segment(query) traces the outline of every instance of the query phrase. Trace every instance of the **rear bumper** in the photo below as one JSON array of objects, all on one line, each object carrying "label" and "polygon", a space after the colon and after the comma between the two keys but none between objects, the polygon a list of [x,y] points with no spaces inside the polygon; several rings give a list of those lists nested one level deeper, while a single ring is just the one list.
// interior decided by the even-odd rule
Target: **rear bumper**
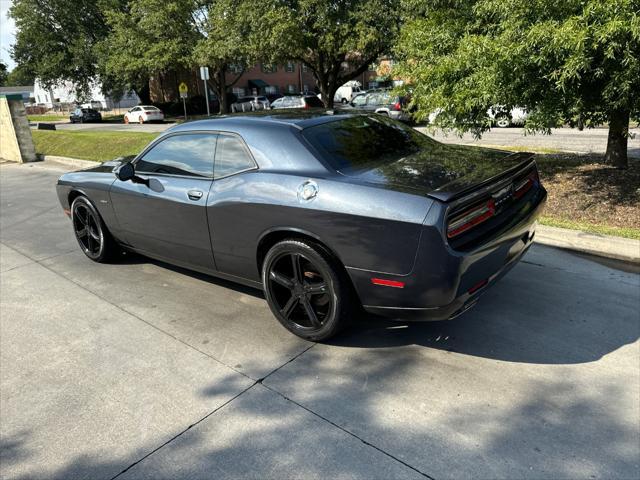
[{"label": "rear bumper", "polygon": [[515,266],[528,250],[532,243],[535,232],[532,232],[530,237],[523,249],[502,268],[487,279],[487,283],[472,293],[467,292],[459,296],[452,302],[446,305],[435,307],[411,308],[366,306],[363,308],[369,313],[390,318],[403,319],[415,321],[436,321],[453,319],[475,306],[483,293],[511,270]]},{"label": "rear bumper", "polygon": [[[533,243],[537,221],[546,200],[546,192],[542,189],[528,215],[487,243],[471,251],[460,252],[451,249],[443,239],[442,232],[432,226],[425,226],[413,270],[407,275],[393,275],[372,271],[348,269],[366,312],[393,318],[417,320],[443,320],[455,317],[472,307],[483,293],[516,265]],[[404,283],[404,288],[393,288],[371,284],[374,276]]]}]

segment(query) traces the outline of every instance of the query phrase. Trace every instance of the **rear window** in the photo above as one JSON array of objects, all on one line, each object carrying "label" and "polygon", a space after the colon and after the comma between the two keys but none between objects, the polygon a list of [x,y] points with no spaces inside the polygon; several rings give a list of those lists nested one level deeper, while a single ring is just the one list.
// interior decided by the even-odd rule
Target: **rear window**
[{"label": "rear window", "polygon": [[158,111],[160,110],[156,107],[144,107],[142,108],[146,111]]},{"label": "rear window", "polygon": [[311,96],[309,97],[305,97],[306,104],[310,107],[316,107],[323,108],[324,106],[323,102],[317,97],[315,96]]},{"label": "rear window", "polygon": [[307,128],[302,131],[302,135],[318,150],[326,161],[337,171],[344,174],[355,174],[368,170],[377,168],[400,160],[436,143],[435,141],[409,127],[402,124],[378,115],[374,116],[360,115]]}]

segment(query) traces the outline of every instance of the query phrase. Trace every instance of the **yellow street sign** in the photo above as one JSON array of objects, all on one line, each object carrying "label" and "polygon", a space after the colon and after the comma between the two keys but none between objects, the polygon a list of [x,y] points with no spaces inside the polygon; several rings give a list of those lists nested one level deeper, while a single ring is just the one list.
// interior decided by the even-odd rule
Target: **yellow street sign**
[{"label": "yellow street sign", "polygon": [[188,91],[188,86],[185,84],[187,83],[182,82],[179,86],[179,93],[182,94],[186,94]]}]

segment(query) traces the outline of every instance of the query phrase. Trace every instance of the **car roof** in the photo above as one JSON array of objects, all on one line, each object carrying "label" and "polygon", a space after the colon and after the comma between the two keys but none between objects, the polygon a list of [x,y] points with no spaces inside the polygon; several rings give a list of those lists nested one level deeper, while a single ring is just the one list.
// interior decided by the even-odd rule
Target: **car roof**
[{"label": "car roof", "polygon": [[257,127],[269,125],[275,126],[280,125],[293,127],[300,130],[321,124],[327,123],[361,115],[364,113],[339,113],[318,108],[317,110],[295,111],[265,111],[228,115],[224,115],[209,119],[201,120],[189,121],[167,130],[172,132],[183,131],[208,130],[219,130],[227,128],[232,128]]}]

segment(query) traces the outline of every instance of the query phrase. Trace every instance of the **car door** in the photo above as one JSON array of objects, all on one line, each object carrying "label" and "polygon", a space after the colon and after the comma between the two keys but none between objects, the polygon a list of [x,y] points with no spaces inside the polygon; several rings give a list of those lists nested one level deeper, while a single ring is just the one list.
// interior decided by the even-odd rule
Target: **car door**
[{"label": "car door", "polygon": [[213,177],[213,166],[217,134],[209,132],[186,132],[169,135],[154,144],[133,161],[137,176],[143,183],[117,180],[112,184],[110,195],[116,217],[127,243],[138,250],[180,265],[210,270],[215,269],[207,220],[206,205]]},{"label": "car door", "polygon": [[251,196],[246,179],[257,169],[257,165],[244,141],[239,135],[220,132],[216,148],[213,185],[208,200],[208,220],[215,260],[218,271],[240,277],[248,278],[255,269],[255,238],[251,237],[243,226],[250,222],[252,213],[245,199]]}]

